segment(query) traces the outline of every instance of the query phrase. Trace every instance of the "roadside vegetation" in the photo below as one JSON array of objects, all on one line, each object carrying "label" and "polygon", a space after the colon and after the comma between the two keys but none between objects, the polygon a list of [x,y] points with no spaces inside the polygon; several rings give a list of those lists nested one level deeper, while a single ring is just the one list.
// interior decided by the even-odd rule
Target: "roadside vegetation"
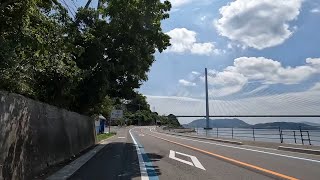
[{"label": "roadside vegetation", "polygon": [[99,134],[97,136],[97,142],[99,142],[103,140],[107,139],[117,134],[113,132],[109,133],[107,133]]},{"label": "roadside vegetation", "polygon": [[136,91],[148,78],[147,73],[155,60],[154,55],[157,51],[161,53],[170,45],[170,38],[161,30],[161,21],[168,18],[171,5],[169,1],[151,0],[99,0],[98,7],[93,9],[90,4],[91,0],[87,1],[87,5],[72,12],[65,1],[53,0],[5,0],[0,2],[0,90],[16,93],[62,108],[91,116],[101,114],[108,118],[112,109],[125,109],[125,118],[117,123],[130,122],[126,124],[137,124],[146,125],[155,122],[156,120],[167,123],[169,119],[151,111],[145,97]]}]

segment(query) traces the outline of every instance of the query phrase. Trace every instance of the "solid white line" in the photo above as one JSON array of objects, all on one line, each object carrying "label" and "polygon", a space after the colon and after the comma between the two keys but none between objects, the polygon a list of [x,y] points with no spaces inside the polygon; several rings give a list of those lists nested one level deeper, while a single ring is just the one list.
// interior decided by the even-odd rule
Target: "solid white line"
[{"label": "solid white line", "polygon": [[141,180],[149,180],[149,175],[148,177],[147,171],[144,160],[143,159],[141,152],[137,143],[131,132],[132,129],[130,129],[129,132],[132,139],[135,145],[139,161],[140,170],[141,176]]},{"label": "solid white line", "polygon": [[221,144],[209,142],[198,140],[197,140],[186,138],[179,137],[171,135],[155,132],[150,129],[150,133],[151,132],[159,134],[166,136],[170,136],[178,139],[182,139],[192,141],[208,144],[211,144],[219,146],[232,148],[237,149],[248,151],[250,151],[260,153],[272,155],[283,157],[295,159],[306,161],[318,163],[320,163],[320,161],[318,160],[311,159],[298,157],[288,155],[280,154],[269,152],[257,150],[252,149],[244,148],[233,146]]}]

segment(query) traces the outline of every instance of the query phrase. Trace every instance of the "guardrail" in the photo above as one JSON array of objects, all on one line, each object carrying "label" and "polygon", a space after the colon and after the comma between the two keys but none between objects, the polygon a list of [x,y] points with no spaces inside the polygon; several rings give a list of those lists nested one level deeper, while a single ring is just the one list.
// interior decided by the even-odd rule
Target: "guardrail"
[{"label": "guardrail", "polygon": [[300,128],[299,130],[288,130],[279,128],[277,129],[270,129],[242,128],[214,128],[211,130],[205,130],[202,128],[195,128],[197,134],[200,134],[212,137],[222,137],[234,139],[240,139],[258,141],[265,141],[285,143],[291,143],[307,145],[320,145],[320,130],[305,130]]}]

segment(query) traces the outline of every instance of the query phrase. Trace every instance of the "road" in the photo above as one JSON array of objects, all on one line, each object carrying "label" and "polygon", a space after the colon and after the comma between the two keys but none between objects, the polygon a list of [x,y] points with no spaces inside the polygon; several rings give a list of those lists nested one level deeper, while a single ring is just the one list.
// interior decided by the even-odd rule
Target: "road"
[{"label": "road", "polygon": [[123,128],[113,140],[93,158],[76,172],[70,179],[80,180],[93,179],[97,180],[108,179],[139,179],[146,180],[150,179],[154,180],[161,179],[179,179],[183,180],[194,179],[221,179],[236,180],[243,179],[247,180],[252,179],[256,180],[273,179],[293,179],[320,180],[320,156],[289,152],[250,146],[226,144],[203,140],[182,137],[159,133],[152,127],[135,127],[133,128]]}]

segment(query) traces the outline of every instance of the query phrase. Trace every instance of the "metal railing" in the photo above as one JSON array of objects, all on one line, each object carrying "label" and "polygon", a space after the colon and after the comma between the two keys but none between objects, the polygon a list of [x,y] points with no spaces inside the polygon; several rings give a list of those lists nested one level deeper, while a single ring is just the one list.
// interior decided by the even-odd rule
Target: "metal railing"
[{"label": "metal railing", "polygon": [[213,137],[222,138],[240,139],[258,141],[278,142],[283,143],[291,143],[307,145],[320,145],[320,130],[306,130],[302,129],[294,130],[289,130],[278,128],[280,129],[266,129],[246,128],[248,129],[242,128],[214,128],[210,130],[205,130],[202,128],[195,128],[197,134],[200,134]]}]

